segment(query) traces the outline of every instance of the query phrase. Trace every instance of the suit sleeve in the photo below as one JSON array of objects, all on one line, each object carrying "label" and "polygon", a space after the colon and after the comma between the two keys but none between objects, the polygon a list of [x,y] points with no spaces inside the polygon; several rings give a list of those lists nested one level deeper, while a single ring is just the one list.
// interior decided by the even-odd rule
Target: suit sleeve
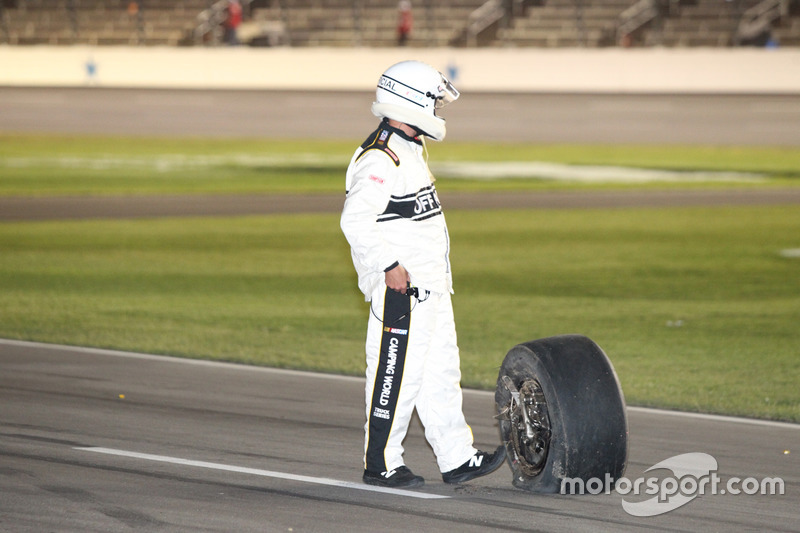
[{"label": "suit sleeve", "polygon": [[365,155],[350,168],[351,175],[348,180],[349,186],[340,222],[341,228],[350,246],[354,259],[372,271],[382,273],[398,264],[398,257],[385,241],[378,226],[377,217],[384,212],[390,200],[392,187],[398,178],[398,169],[387,155],[379,151],[374,151]]}]

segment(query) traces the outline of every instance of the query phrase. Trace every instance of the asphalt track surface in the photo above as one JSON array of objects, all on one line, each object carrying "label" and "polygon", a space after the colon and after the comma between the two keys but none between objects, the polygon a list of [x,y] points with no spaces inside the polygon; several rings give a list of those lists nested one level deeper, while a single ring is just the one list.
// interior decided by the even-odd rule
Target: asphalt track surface
[{"label": "asphalt track surface", "polygon": [[[4,531],[252,531],[276,532],[459,531],[798,531],[800,527],[800,452],[797,448],[800,426],[640,410],[630,410],[630,457],[626,477],[632,480],[663,476],[656,482],[668,491],[673,471],[644,472],[656,463],[680,454],[703,451],[718,461],[719,489],[758,486],[730,480],[782,478],[784,495],[711,494],[711,490],[676,509],[656,516],[635,517],[622,510],[622,500],[636,503],[656,497],[641,490],[639,495],[615,493],[579,496],[539,495],[513,488],[508,467],[463,485],[444,485],[416,419],[406,440],[406,462],[427,481],[424,489],[380,492],[360,483],[364,379],[292,372],[235,365],[27,343],[1,341],[0,346],[0,528]],[[493,448],[499,441],[490,392],[465,391],[464,410],[480,448]]]},{"label": "asphalt track surface", "polygon": [[[448,125],[447,141],[508,141],[541,143],[766,145],[771,146],[800,146],[800,95],[628,94],[520,94],[464,93],[458,102],[442,110]],[[376,119],[368,110],[375,94],[369,90],[362,92],[268,91],[227,91],[78,88],[62,89],[0,87],[0,132],[34,132],[178,136],[277,137],[304,139],[350,139],[360,142],[375,126]]]},{"label": "asphalt track surface", "polygon": [[[629,408],[630,446],[627,479],[656,482],[668,491],[677,472],[661,468],[647,472],[654,464],[686,453],[703,452],[717,460],[718,489],[701,495],[684,490],[685,505],[654,516],[634,516],[623,510],[622,503],[640,503],[658,495],[641,493],[568,496],[531,494],[512,487],[508,468],[461,486],[443,484],[418,422],[414,422],[406,442],[406,462],[427,481],[420,491],[380,492],[360,483],[363,439],[363,379],[341,377],[0,340],[0,531],[346,531],[800,531],[800,426]],[[358,138],[375,123],[371,117],[340,121],[370,102],[370,96],[317,94],[15,89],[0,89],[0,130],[65,133],[327,137]],[[798,145],[800,113],[795,97],[724,97],[728,110],[716,113],[718,99],[706,97],[607,97],[545,95],[544,101],[515,96],[496,104],[542,110],[539,117],[575,118],[560,127],[534,128],[522,117],[475,110],[482,120],[468,123],[454,114],[448,117],[453,140],[515,140],[525,142],[624,142]],[[718,197],[676,192],[670,197],[569,196],[560,199],[569,206],[694,205],[797,203],[780,192],[774,197]],[[53,206],[25,204],[4,220],[180,214],[152,200],[107,212],[102,205],[58,204],[66,211],[50,217]],[[466,390],[464,409],[479,448],[492,449],[499,441],[491,393]],[[749,488],[770,477],[783,480],[783,494],[732,494],[727,488]],[[448,207],[477,208],[486,207],[473,196],[447,202]],[[273,202],[277,211],[302,208],[303,198]],[[191,214],[216,214],[206,198],[192,205]],[[341,200],[326,196],[318,209],[333,210]],[[652,512],[665,511],[678,495],[651,506]],[[530,208],[559,206],[552,198],[540,205],[530,198]],[[696,112],[674,111],[676,98]],[[266,212],[261,204],[272,200],[260,198],[253,212]],[[8,203],[0,206],[1,213],[12,213]],[[585,118],[586,109],[600,110]]]}]

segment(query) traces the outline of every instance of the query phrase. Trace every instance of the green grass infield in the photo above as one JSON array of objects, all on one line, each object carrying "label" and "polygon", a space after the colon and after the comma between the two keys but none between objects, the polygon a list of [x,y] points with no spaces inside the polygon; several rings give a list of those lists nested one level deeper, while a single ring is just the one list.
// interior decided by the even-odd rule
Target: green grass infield
[{"label": "green grass infield", "polygon": [[[454,302],[463,362],[464,386],[493,389],[502,357],[515,343],[562,333],[583,333],[605,348],[617,370],[630,404],[800,421],[798,337],[800,310],[800,259],[782,255],[782,251],[800,246],[800,210],[792,207],[450,212],[456,291]],[[368,308],[357,290],[348,251],[334,214],[254,217],[25,223],[0,224],[0,331],[2,337],[102,347],[358,375],[363,369],[363,339]]]}]

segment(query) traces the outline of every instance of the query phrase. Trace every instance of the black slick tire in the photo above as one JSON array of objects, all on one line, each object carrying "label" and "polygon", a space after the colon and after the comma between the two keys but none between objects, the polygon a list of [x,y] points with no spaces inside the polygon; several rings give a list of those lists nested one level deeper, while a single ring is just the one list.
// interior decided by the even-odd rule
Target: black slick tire
[{"label": "black slick tire", "polygon": [[[612,489],[614,481],[623,476],[628,456],[628,428],[624,397],[618,379],[609,359],[600,347],[587,337],[579,335],[561,335],[518,344],[508,352],[500,369],[495,397],[501,439],[506,448],[508,461],[513,474],[513,486],[524,490],[542,493],[572,493],[580,491],[595,493]],[[508,386],[510,382],[517,390],[524,389],[522,396],[528,395],[530,404],[536,403],[536,411],[525,416],[544,428],[533,440],[529,429],[527,436],[519,421],[511,421],[506,414],[513,395]]]}]

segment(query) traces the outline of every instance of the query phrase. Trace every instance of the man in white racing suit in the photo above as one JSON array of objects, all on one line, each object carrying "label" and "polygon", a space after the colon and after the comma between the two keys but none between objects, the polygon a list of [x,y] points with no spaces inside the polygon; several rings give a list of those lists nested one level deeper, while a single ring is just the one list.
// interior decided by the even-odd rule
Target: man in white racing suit
[{"label": "man in white racing suit", "polygon": [[425,482],[404,464],[402,443],[415,407],[446,483],[460,483],[495,471],[506,457],[502,445],[493,454],[474,449],[473,436],[462,412],[460,361],[451,301],[452,281],[449,258],[449,238],[444,217],[425,155],[424,136],[441,141],[445,136],[445,121],[436,115],[436,109],[458,98],[459,93],[437,69],[417,61],[405,61],[388,68],[380,78],[371,112],[382,119],[381,124],[354,153],[346,175],[347,194],[340,223],[349,244],[361,291],[370,305],[366,347],[366,405],[364,483],[389,487],[418,487]]}]

